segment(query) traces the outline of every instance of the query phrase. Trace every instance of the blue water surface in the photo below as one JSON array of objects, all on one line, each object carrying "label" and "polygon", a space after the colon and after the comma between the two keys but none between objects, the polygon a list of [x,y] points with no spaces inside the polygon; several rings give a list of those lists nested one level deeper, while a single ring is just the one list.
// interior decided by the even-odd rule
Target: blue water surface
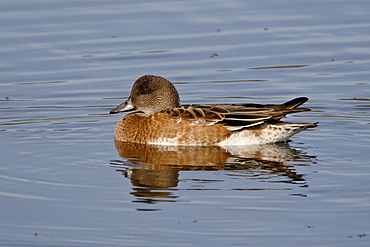
[{"label": "blue water surface", "polygon": [[[204,1],[33,1],[15,0],[0,2],[0,158],[0,246],[368,246],[370,235],[370,154],[370,84],[370,1],[331,1]],[[164,147],[116,144],[113,139],[115,124],[124,115],[109,115],[108,111],[126,99],[135,79],[146,74],[162,75],[172,81],[178,89],[183,103],[281,103],[297,96],[307,96],[311,100],[305,105],[313,111],[289,116],[288,122],[319,122],[319,127],[297,134],[286,144],[246,147],[240,149]]]}]

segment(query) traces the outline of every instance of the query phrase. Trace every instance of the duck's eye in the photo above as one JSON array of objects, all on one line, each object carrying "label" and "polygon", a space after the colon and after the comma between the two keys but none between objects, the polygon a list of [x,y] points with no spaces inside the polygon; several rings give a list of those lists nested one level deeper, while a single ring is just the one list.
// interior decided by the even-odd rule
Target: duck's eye
[{"label": "duck's eye", "polygon": [[153,90],[151,90],[148,88],[143,88],[140,90],[140,94],[148,94]]}]

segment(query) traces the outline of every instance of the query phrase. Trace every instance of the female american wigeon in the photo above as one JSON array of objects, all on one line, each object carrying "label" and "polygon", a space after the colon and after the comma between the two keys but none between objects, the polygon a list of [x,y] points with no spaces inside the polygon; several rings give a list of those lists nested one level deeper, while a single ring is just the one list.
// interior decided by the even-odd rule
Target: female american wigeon
[{"label": "female american wigeon", "polygon": [[136,110],[134,112],[123,117],[117,124],[114,135],[116,140],[121,141],[148,144],[177,145],[244,145],[273,143],[286,141],[290,137],[303,130],[317,126],[317,122],[303,123],[292,123],[279,121],[288,114],[311,110],[306,108],[297,108],[309,99],[305,97],[299,97],[280,105],[252,104],[212,104],[180,105],[179,95],[173,84],[165,78],[151,75],[145,75],[136,80],[132,88],[129,99],[110,111],[111,114]]}]

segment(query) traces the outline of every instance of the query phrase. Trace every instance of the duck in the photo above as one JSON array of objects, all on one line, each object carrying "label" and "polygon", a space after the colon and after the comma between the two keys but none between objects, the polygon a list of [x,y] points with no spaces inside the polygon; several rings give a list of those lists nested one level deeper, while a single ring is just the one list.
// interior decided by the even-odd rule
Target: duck
[{"label": "duck", "polygon": [[319,122],[294,123],[281,121],[286,115],[311,110],[307,108],[300,108],[301,105],[308,101],[308,97],[298,97],[281,104],[256,104],[252,103],[230,104],[180,104],[180,96],[174,85],[164,77],[152,75],[143,75],[134,82],[128,99],[113,109],[108,113],[113,114],[125,112],[131,112],[118,121],[114,133],[114,139],[118,141],[145,144],[195,146],[214,146],[257,145],[282,142],[286,142],[292,136],[306,129],[316,127]]}]

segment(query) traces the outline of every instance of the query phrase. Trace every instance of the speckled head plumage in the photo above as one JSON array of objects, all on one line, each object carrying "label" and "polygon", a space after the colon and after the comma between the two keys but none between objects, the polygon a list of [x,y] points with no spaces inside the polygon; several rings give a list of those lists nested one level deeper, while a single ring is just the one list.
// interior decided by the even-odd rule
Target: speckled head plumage
[{"label": "speckled head plumage", "polygon": [[146,75],[137,79],[133,85],[130,95],[127,101],[124,102],[110,112],[111,114],[121,112],[131,111],[134,110],[142,112],[146,115],[151,115],[157,112],[171,108],[178,107],[180,103],[179,95],[176,89],[171,82],[164,78],[159,76]]}]

